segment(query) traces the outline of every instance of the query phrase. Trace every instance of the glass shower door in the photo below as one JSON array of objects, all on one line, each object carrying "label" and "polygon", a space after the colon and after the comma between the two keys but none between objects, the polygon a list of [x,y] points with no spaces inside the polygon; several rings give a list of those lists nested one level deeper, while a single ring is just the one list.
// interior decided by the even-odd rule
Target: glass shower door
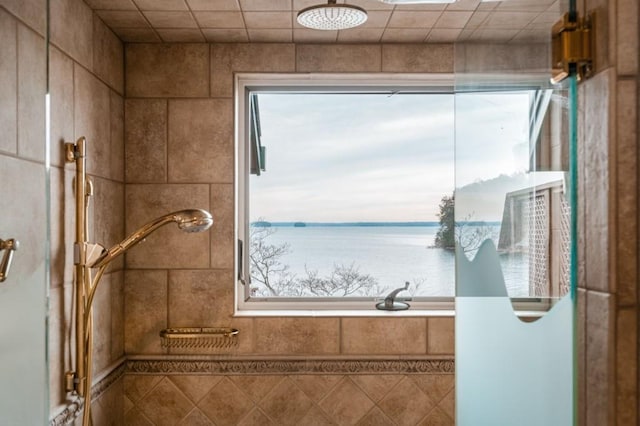
[{"label": "glass shower door", "polygon": [[0,425],[46,425],[48,421],[46,342],[48,251],[48,204],[46,124],[45,101],[47,89],[47,75],[46,4],[43,0],[36,3],[0,0],[0,159],[0,279]]},{"label": "glass shower door", "polygon": [[455,47],[456,190],[455,195],[456,241],[456,419],[457,425],[571,425],[575,423],[574,366],[576,246],[575,223],[576,194],[575,141],[576,81],[572,76],[556,86],[551,84],[551,27],[566,11],[568,4],[546,0],[506,0],[481,3],[482,19],[472,19]]}]

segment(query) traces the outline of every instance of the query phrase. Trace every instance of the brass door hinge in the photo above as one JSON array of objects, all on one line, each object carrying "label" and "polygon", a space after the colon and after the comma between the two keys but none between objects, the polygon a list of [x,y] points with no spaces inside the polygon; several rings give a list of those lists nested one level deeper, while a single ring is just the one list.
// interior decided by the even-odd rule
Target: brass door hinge
[{"label": "brass door hinge", "polygon": [[579,79],[589,78],[593,70],[593,36],[594,38],[593,18],[592,14],[584,18],[576,18],[574,22],[567,12],[561,20],[554,24],[552,31],[552,83],[558,83],[568,77],[574,70]]}]

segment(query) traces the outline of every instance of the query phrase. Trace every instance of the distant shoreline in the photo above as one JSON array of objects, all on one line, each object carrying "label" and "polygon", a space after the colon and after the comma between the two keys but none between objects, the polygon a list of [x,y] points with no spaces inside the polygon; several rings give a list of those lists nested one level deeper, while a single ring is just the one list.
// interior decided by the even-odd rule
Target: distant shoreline
[{"label": "distant shoreline", "polygon": [[[300,222],[277,222],[259,221],[257,222],[252,222],[251,225],[257,227],[438,227],[440,226],[439,222],[434,221],[416,222]],[[502,222],[494,222],[472,221],[470,222],[461,222],[460,224],[475,226],[499,226]]]}]

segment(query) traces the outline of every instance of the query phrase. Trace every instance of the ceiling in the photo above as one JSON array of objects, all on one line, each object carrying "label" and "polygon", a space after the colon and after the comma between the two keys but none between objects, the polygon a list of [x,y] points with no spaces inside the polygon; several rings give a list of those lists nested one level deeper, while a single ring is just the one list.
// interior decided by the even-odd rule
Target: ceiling
[{"label": "ceiling", "polygon": [[323,31],[307,29],[297,24],[296,15],[300,9],[326,2],[326,0],[84,0],[124,42],[286,42],[309,43],[445,43],[457,41],[527,42],[548,40],[551,27],[561,16],[561,0],[509,0],[485,2],[478,0],[462,0],[449,4],[388,5],[378,0],[349,0],[345,2],[364,8],[368,13],[368,21],[363,25],[353,29],[337,31]]}]

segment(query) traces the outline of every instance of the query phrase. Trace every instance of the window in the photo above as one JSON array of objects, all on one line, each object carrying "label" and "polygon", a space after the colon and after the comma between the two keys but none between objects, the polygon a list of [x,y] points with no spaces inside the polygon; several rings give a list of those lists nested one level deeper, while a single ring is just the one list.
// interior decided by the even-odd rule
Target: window
[{"label": "window", "polygon": [[[323,314],[376,313],[375,304],[395,289],[410,285],[398,297],[412,299],[408,315],[424,315],[425,310],[452,310],[455,287],[455,265],[452,244],[457,241],[472,256],[482,240],[490,237],[497,245],[506,232],[500,227],[504,219],[505,192],[496,197],[496,205],[463,205],[455,227],[453,214],[454,176],[454,132],[467,133],[475,127],[454,122],[454,98],[451,75],[403,75],[280,75],[242,74],[236,76],[238,236],[237,267],[237,310],[239,314]],[[530,165],[526,145],[532,131],[540,133],[540,120],[529,120],[537,91],[525,90],[513,93],[469,95],[470,114],[478,114],[478,128],[497,125],[496,120],[486,120],[493,103],[511,114],[506,125],[501,122],[500,133],[524,146],[523,155],[514,163],[512,151],[497,149],[495,167],[486,167],[488,188],[504,176],[520,184]],[[519,298],[529,291],[529,263],[520,251],[504,258],[505,280]],[[512,204],[526,196],[515,192],[523,188],[517,185],[506,192]],[[458,190],[476,192],[485,182],[470,181]],[[474,162],[472,151],[456,154],[456,162]],[[459,185],[465,171],[456,171]]]},{"label": "window", "polygon": [[239,301],[243,309],[374,309],[374,303],[409,281],[409,289],[397,296],[413,298],[412,303],[450,301],[454,294],[454,257],[452,250],[437,250],[432,248],[439,225],[437,214],[441,198],[452,195],[454,186],[453,163],[453,99],[450,76],[431,76],[427,79],[351,77],[337,76],[279,76],[269,79],[261,75],[238,76],[238,112],[245,120],[238,128],[239,260]]}]

